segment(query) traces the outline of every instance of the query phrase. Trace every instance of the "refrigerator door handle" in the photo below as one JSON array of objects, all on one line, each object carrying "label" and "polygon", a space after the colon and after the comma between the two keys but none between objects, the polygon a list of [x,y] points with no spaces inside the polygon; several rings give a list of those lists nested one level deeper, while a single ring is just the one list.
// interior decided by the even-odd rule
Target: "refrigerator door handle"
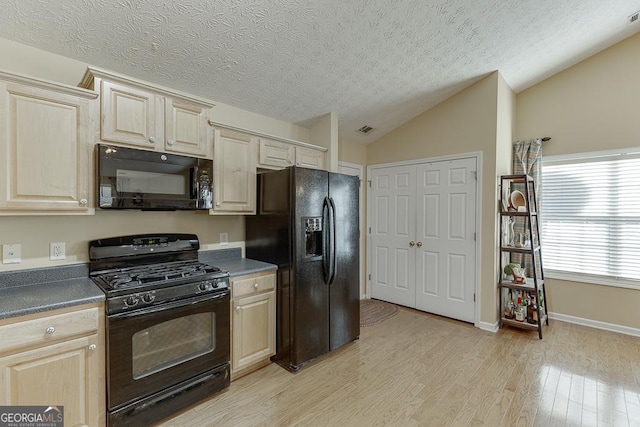
[{"label": "refrigerator door handle", "polygon": [[335,280],[337,269],[337,261],[336,238],[336,209],[335,204],[333,198],[329,197],[330,213],[331,220],[330,225],[330,258],[331,256],[330,265],[330,274],[329,285],[333,284]]},{"label": "refrigerator door handle", "polygon": [[329,253],[328,253],[330,244],[329,239],[330,237],[328,228],[329,220],[329,206],[328,197],[325,197],[323,204],[322,219],[323,223],[322,240],[323,249],[322,250],[322,264],[324,283],[328,285],[330,280],[330,262]]}]

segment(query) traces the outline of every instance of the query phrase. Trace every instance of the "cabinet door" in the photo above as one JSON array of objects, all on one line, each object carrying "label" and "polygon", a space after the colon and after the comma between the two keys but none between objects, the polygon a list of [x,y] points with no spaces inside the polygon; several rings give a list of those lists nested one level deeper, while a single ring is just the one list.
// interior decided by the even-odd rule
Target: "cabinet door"
[{"label": "cabinet door", "polygon": [[163,135],[157,134],[162,131],[162,126],[156,128],[156,118],[157,103],[161,103],[161,98],[150,92],[120,84],[102,80],[101,85],[101,140],[122,144],[155,149],[157,141],[163,141]]},{"label": "cabinet door", "polygon": [[0,82],[0,171],[2,175],[0,189],[0,209],[7,212],[41,213],[66,211],[70,213],[94,213],[90,206],[91,172],[90,164],[94,121],[91,112],[91,99],[58,91],[32,87],[21,84]]},{"label": "cabinet door", "polygon": [[268,358],[275,353],[275,291],[268,292],[234,300],[232,327],[232,373]]},{"label": "cabinet door", "polygon": [[270,168],[282,169],[294,165],[295,151],[294,145],[283,142],[260,138],[259,141],[259,166]]},{"label": "cabinet door", "polygon": [[295,150],[296,165],[302,167],[316,169],[325,169],[325,155],[324,151],[316,150],[304,147],[297,147],[296,145]]},{"label": "cabinet door", "polygon": [[64,406],[64,424],[70,426],[82,425],[95,426],[103,426],[105,422],[104,363],[104,349],[98,333],[87,337],[83,337],[40,348],[3,357],[0,357],[0,381],[3,391],[0,395],[0,405],[27,405]]},{"label": "cabinet door", "polygon": [[214,204],[213,213],[255,213],[256,199],[256,189],[255,138],[248,138],[247,140],[221,136],[219,131],[215,131],[214,146]]},{"label": "cabinet door", "polygon": [[165,98],[165,150],[169,152],[212,158],[213,153],[211,151],[209,142],[207,116],[208,108],[188,102],[170,98]]}]

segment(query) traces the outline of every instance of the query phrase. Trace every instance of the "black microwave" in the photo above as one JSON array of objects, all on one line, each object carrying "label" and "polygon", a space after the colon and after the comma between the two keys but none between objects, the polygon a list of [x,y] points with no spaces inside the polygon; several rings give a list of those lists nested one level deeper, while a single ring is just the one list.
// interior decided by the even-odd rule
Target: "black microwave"
[{"label": "black microwave", "polygon": [[212,160],[134,149],[102,144],[97,144],[97,194],[99,207],[105,209],[177,210],[209,209],[212,205],[212,197],[211,182],[213,170]]}]

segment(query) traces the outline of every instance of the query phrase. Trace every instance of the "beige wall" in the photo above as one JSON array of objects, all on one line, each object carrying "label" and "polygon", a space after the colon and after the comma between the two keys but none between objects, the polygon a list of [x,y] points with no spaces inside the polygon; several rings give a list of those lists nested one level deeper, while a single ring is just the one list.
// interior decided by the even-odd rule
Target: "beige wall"
[{"label": "beige wall", "polygon": [[340,140],[339,149],[338,160],[344,162],[362,165],[366,170],[367,160],[367,146],[357,143],[346,140],[342,139],[344,140]]},{"label": "beige wall", "polygon": [[479,202],[482,223],[479,232],[480,240],[480,320],[493,325],[497,320],[497,312],[496,285],[497,281],[495,236],[496,232],[496,150],[498,110],[498,87],[506,85],[501,79],[499,73],[495,72],[372,143],[367,148],[367,164],[370,165],[475,152],[482,152],[482,184]]},{"label": "beige wall", "polygon": [[[551,136],[552,140],[543,146],[543,156],[615,149],[640,146],[640,33],[627,39],[517,95],[516,134],[518,139],[540,136]],[[640,305],[640,291],[551,279],[547,279],[546,286],[550,311],[556,313],[636,328],[640,328],[640,317],[637,309]]]},{"label": "beige wall", "polygon": [[[21,243],[23,263],[11,265],[0,264],[0,271],[15,269],[51,266],[87,261],[87,242],[92,239],[136,233],[171,232],[196,233],[205,247],[215,247],[219,242],[219,232],[227,232],[232,246],[242,246],[244,239],[244,221],[242,216],[210,216],[201,212],[164,212],[110,211],[97,209],[95,216],[62,216],[0,217],[0,245],[7,243]],[[87,64],[4,39],[0,39],[0,69],[7,71],[76,86],[85,72]],[[310,130],[304,128],[212,101],[217,104],[212,113],[212,120],[273,135],[310,143]],[[49,242],[66,242],[66,257],[65,261],[48,261]]]}]

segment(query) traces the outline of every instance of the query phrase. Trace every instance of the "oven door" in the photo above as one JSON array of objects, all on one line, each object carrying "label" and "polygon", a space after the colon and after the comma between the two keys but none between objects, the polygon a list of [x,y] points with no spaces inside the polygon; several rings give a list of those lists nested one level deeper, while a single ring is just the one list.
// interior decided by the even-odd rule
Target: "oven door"
[{"label": "oven door", "polygon": [[110,410],[164,389],[228,362],[230,358],[230,303],[229,290],[221,294],[203,296],[174,302],[132,312],[109,316],[107,325],[108,383],[108,405]]}]

